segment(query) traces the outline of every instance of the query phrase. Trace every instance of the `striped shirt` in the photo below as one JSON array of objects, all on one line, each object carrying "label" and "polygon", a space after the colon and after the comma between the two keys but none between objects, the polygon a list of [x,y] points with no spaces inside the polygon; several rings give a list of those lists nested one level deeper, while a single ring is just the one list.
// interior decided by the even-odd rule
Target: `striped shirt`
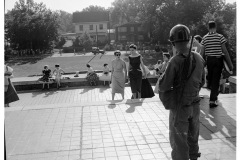
[{"label": "striped shirt", "polygon": [[227,42],[227,41],[223,35],[216,33],[208,33],[208,34],[204,36],[201,42],[202,46],[203,45],[205,49],[205,55],[208,56],[221,56],[222,54],[222,49],[221,45]]}]

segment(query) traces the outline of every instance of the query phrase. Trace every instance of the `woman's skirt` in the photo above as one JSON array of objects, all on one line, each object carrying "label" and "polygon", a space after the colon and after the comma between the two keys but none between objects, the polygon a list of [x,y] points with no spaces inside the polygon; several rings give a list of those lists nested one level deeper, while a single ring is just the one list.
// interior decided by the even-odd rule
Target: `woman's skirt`
[{"label": "woman's skirt", "polygon": [[43,82],[49,82],[49,76],[44,76],[40,78],[39,77],[38,81]]},{"label": "woman's skirt", "polygon": [[100,81],[111,81],[111,74],[110,73],[106,74],[103,73],[99,78]]},{"label": "woman's skirt", "polygon": [[111,85],[112,91],[112,93],[124,93],[125,84],[125,80],[124,73],[122,72],[113,72]]},{"label": "woman's skirt", "polygon": [[155,95],[151,86],[150,81],[149,83],[148,79],[142,79],[141,94],[141,98],[151,98],[155,96]]},{"label": "woman's skirt", "polygon": [[19,98],[15,89],[10,79],[8,79],[9,83],[7,91],[5,93],[5,104],[6,104],[20,100],[19,99]]},{"label": "woman's skirt", "polygon": [[129,73],[130,85],[132,93],[141,93],[142,79],[142,74],[141,70],[133,70],[129,71]]}]

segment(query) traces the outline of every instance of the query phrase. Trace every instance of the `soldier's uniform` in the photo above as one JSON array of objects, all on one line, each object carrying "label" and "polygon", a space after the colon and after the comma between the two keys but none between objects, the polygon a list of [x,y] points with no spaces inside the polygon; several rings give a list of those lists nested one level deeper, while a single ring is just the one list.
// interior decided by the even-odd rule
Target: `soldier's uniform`
[{"label": "soldier's uniform", "polygon": [[[170,109],[169,123],[170,137],[170,142],[172,149],[172,159],[175,160],[190,160],[188,159],[195,160],[199,155],[199,147],[198,143],[199,131],[199,117],[200,113],[199,92],[204,83],[204,61],[201,55],[195,52],[192,52],[192,61],[194,61],[194,66],[191,75],[186,82],[182,93],[178,93],[182,95],[180,108],[177,112],[177,109]],[[159,89],[161,92],[168,91],[173,88],[175,82],[180,80],[181,76],[181,69],[183,68],[184,62],[187,53],[178,53],[176,56],[172,57],[164,74],[159,84]],[[175,43],[189,41],[190,37],[190,31],[186,26],[182,25],[176,25],[170,32],[170,37],[173,33],[175,38],[170,42]],[[174,124],[175,119],[178,113],[178,124],[176,127]]]}]

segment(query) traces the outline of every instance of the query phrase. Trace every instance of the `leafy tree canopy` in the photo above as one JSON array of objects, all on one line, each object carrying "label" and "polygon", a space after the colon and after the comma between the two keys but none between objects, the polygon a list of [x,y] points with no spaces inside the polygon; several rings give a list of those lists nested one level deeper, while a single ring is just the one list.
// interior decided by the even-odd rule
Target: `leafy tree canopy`
[{"label": "leafy tree canopy", "polygon": [[58,32],[57,30],[59,26],[58,19],[58,14],[46,8],[46,6],[42,3],[36,3],[32,0],[19,0],[15,5],[13,9],[5,14],[5,39],[11,44],[13,48],[18,49],[45,49],[51,47],[52,41],[58,37]]}]

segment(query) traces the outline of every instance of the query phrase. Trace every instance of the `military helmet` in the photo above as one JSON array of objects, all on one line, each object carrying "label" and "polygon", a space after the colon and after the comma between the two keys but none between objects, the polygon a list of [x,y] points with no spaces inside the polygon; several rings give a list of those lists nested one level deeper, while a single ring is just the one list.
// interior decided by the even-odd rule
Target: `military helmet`
[{"label": "military helmet", "polygon": [[190,31],[188,27],[184,25],[180,24],[176,25],[170,30],[170,36],[169,38],[170,42],[178,42],[189,41],[190,39]]}]

